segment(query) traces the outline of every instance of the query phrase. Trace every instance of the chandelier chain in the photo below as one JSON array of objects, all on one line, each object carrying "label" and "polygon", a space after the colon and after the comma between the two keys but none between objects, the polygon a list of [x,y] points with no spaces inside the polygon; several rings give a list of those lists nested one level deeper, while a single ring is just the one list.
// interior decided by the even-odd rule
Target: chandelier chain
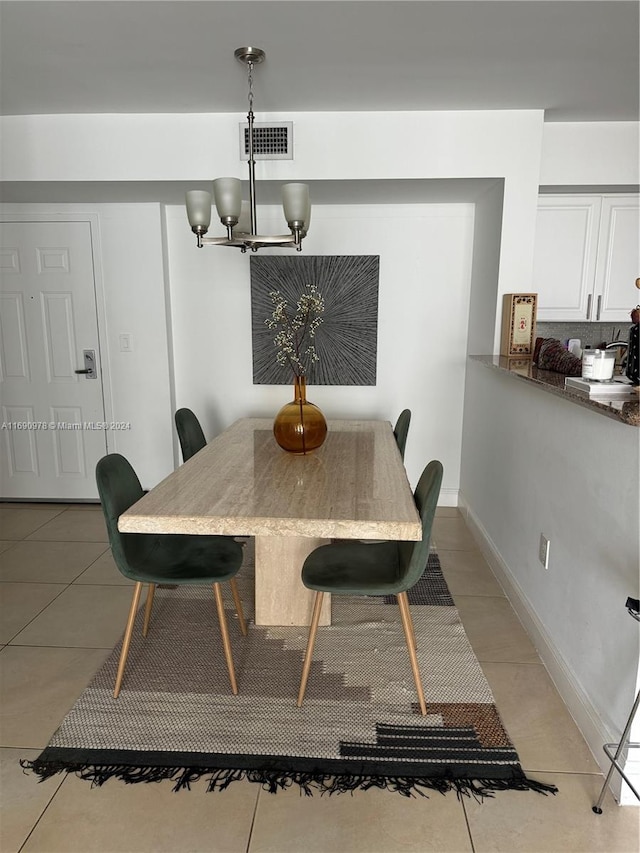
[{"label": "chandelier chain", "polygon": [[254,62],[247,62],[248,72],[248,85],[249,89],[248,94],[249,112],[253,112],[253,70]]}]

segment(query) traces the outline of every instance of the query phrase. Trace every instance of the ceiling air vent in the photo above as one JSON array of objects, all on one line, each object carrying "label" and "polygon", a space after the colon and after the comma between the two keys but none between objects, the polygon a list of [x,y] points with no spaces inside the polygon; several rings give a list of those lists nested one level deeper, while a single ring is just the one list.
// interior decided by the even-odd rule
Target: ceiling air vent
[{"label": "ceiling air vent", "polygon": [[[293,122],[258,123],[254,121],[254,160],[293,160]],[[247,161],[248,157],[249,144],[248,139],[248,123],[240,123],[240,159]]]}]

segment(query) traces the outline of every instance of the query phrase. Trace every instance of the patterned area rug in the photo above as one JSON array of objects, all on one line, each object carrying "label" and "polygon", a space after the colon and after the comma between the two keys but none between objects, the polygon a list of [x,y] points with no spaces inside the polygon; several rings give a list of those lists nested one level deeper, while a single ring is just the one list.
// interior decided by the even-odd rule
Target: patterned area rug
[{"label": "patterned area rug", "polygon": [[[409,595],[429,716],[420,716],[397,603],[382,597],[333,597],[331,626],[319,629],[304,705],[300,710],[295,706],[308,629],[249,626],[249,637],[241,636],[228,586],[224,592],[240,695],[230,693],[212,591],[199,587],[157,588],[150,630],[146,640],[141,637],[142,611],[135,629],[120,698],[112,697],[120,648],[119,644],[65,718],[41,756],[22,765],[44,779],[59,772],[73,772],[99,786],[112,777],[131,783],[171,779],[180,790],[204,775],[210,790],[222,789],[242,777],[274,791],[297,783],[307,794],[314,789],[332,793],[370,787],[386,788],[408,795],[432,789],[482,797],[506,788],[555,793],[555,788],[526,778],[496,709],[493,696],[467,638],[443,576],[437,555],[432,553],[426,573]],[[253,543],[249,539],[238,584],[247,615],[253,614]]]}]

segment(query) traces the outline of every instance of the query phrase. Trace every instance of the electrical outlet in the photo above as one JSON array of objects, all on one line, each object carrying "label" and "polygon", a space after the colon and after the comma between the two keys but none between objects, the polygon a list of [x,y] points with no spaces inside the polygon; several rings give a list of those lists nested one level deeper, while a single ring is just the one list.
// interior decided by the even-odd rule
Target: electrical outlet
[{"label": "electrical outlet", "polygon": [[539,550],[539,559],[544,568],[548,571],[549,565],[549,560],[550,540],[545,537],[542,533],[540,537]]}]

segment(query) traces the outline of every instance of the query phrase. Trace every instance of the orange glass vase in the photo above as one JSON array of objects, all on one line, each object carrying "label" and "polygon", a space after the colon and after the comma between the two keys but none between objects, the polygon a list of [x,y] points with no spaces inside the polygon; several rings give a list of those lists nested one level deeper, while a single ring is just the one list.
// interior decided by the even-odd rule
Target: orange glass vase
[{"label": "orange glass vase", "polygon": [[276,441],[281,448],[288,452],[298,454],[307,454],[319,448],[324,442],[327,432],[327,424],[324,416],[320,409],[306,400],[306,381],[304,376],[295,376],[294,381],[294,400],[286,404],[277,414],[274,423],[273,430]]}]

